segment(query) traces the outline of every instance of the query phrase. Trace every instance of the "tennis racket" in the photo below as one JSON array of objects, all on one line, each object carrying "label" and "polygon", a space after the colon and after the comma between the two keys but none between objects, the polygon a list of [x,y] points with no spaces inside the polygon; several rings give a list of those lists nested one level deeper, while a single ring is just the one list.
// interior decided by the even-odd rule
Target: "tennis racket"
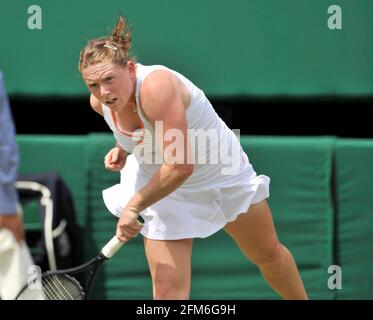
[{"label": "tennis racket", "polygon": [[[84,300],[88,299],[96,277],[103,263],[110,258],[121,248],[124,243],[119,240],[114,236],[102,249],[100,253],[96,257],[81,265],[73,268],[54,271],[48,271],[42,274],[42,276],[31,281],[20,291],[15,300],[33,300],[37,299],[44,300]],[[89,273],[83,285],[74,277],[72,275],[78,274],[86,271],[89,270]],[[140,215],[138,218],[139,223],[143,224],[144,220]]]}]

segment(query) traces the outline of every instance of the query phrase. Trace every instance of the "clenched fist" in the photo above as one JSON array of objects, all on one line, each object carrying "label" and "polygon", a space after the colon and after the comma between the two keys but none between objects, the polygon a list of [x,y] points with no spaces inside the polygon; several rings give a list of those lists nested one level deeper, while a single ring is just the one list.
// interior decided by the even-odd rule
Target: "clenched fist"
[{"label": "clenched fist", "polygon": [[134,237],[136,237],[143,227],[143,223],[139,221],[139,212],[135,208],[126,206],[128,207],[124,208],[118,221],[117,226],[116,232],[117,238],[121,241],[125,243]]},{"label": "clenched fist", "polygon": [[104,159],[105,168],[108,170],[115,171],[120,171],[124,167],[126,160],[127,156],[127,152],[119,147],[113,147],[107,154]]}]

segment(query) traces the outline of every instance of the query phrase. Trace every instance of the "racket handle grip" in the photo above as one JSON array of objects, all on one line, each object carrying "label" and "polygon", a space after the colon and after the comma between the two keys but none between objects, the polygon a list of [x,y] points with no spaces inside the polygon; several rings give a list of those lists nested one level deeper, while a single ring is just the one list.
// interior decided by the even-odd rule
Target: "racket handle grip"
[{"label": "racket handle grip", "polygon": [[[101,253],[108,259],[110,259],[124,244],[125,243],[121,241],[115,236],[102,248]],[[140,216],[138,218],[138,222],[141,226],[144,222],[144,219]]]},{"label": "racket handle grip", "polygon": [[102,249],[101,252],[107,259],[109,259],[121,248],[124,243],[119,240],[115,235]]}]

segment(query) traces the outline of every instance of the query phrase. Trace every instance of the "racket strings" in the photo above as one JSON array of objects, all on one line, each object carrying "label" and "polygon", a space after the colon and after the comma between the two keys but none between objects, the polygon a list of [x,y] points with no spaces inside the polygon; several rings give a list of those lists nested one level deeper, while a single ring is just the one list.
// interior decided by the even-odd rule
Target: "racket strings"
[{"label": "racket strings", "polygon": [[21,293],[17,298],[17,300],[36,300],[34,299],[43,300],[79,300],[83,299],[84,295],[83,291],[79,283],[75,279],[64,274],[57,275],[53,275],[43,276],[41,283],[41,288],[36,286],[36,279],[33,286],[27,286]]},{"label": "racket strings", "polygon": [[61,277],[54,275],[55,276],[48,277],[44,279],[43,278],[42,284],[44,293],[48,301],[49,300],[75,300],[73,296],[73,292],[76,290],[76,286],[71,283],[72,282],[67,282],[62,280]]}]

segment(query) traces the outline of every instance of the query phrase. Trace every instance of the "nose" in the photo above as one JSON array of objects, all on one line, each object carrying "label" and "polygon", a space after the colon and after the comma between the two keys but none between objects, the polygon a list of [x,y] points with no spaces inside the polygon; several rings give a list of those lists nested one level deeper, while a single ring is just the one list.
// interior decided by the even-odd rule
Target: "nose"
[{"label": "nose", "polygon": [[100,95],[104,98],[108,98],[109,94],[110,93],[108,89],[105,85],[101,85],[100,90]]}]

